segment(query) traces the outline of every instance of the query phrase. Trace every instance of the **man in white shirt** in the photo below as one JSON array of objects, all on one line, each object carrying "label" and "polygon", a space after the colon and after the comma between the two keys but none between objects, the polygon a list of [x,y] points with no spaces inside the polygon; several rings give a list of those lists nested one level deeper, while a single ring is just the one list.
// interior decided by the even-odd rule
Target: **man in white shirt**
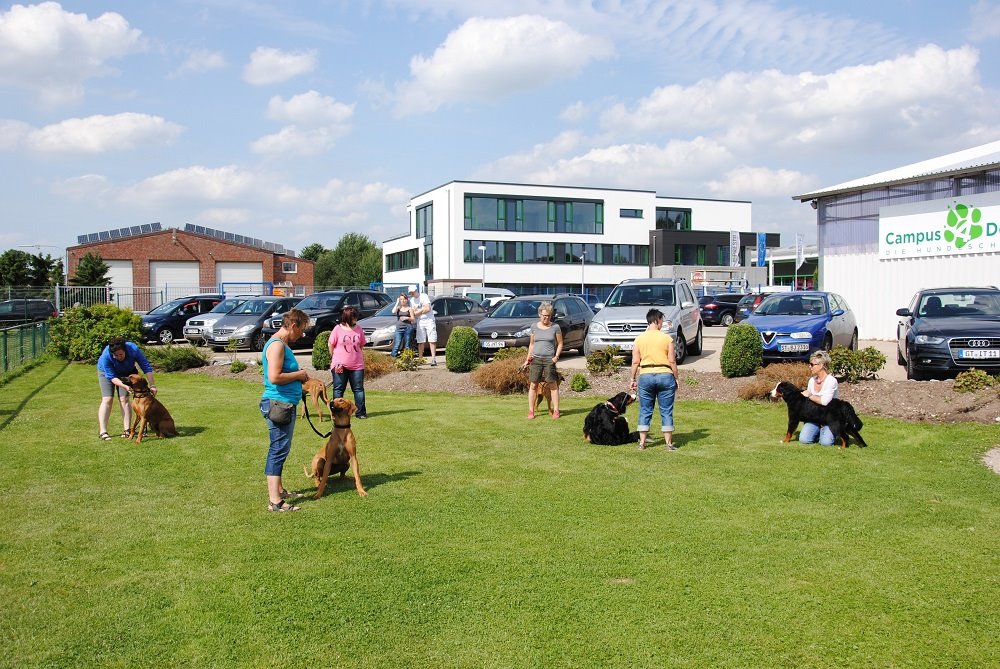
[{"label": "man in white shirt", "polygon": [[410,305],[417,320],[415,325],[416,331],[416,340],[418,344],[420,356],[424,356],[425,342],[429,343],[431,355],[430,366],[436,366],[436,345],[437,337],[435,316],[430,299],[427,294],[420,291],[417,285],[409,285]]}]

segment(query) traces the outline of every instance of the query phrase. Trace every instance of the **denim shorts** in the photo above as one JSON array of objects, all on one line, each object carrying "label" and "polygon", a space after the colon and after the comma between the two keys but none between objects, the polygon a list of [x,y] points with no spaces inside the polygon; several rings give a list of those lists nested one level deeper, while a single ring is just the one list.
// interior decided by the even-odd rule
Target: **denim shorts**
[{"label": "denim shorts", "polygon": [[282,474],[283,465],[290,452],[293,433],[297,415],[297,411],[293,411],[291,421],[288,425],[282,426],[275,425],[267,416],[270,405],[270,399],[262,398],[259,405],[262,416],[268,426],[270,442],[265,465],[265,476],[278,476]]}]

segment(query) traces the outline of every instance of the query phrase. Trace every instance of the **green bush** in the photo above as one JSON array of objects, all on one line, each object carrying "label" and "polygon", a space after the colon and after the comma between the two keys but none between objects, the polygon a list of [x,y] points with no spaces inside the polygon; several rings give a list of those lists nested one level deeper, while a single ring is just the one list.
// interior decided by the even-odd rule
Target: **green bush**
[{"label": "green bush", "polygon": [[954,383],[954,390],[957,392],[975,392],[992,387],[997,381],[985,371],[976,368],[972,368],[958,374]]},{"label": "green bush", "polygon": [[495,362],[517,357],[527,357],[527,347],[512,347],[510,348],[505,348],[497,349],[494,354],[492,360]]},{"label": "green bush", "polygon": [[830,373],[839,380],[850,383],[854,383],[864,378],[874,378],[881,369],[885,366],[886,358],[879,350],[873,347],[868,347],[862,350],[854,351],[838,345],[830,351],[831,360]]},{"label": "green bush", "polygon": [[720,365],[722,374],[728,378],[751,376],[763,365],[763,349],[760,336],[755,327],[747,323],[740,323],[729,326],[720,357]]},{"label": "green bush", "polygon": [[572,378],[570,385],[571,390],[578,392],[583,392],[590,388],[590,384],[586,376],[581,373],[576,373]]},{"label": "green bush", "polygon": [[614,345],[610,345],[602,350],[595,351],[588,355],[586,363],[588,371],[592,373],[601,373],[614,372],[626,362],[620,348]]},{"label": "green bush", "polygon": [[246,362],[237,359],[231,362],[229,368],[231,373],[237,374],[245,370],[248,366]]},{"label": "green bush", "polygon": [[398,370],[403,371],[415,371],[420,365],[424,364],[424,359],[411,349],[403,349],[395,359],[395,365]]},{"label": "green bush", "polygon": [[152,347],[145,350],[145,355],[153,366],[155,371],[171,372],[206,366],[211,363],[212,358],[207,352],[187,345],[171,345]]},{"label": "green bush", "polygon": [[97,304],[91,306],[71,307],[61,318],[55,318],[50,321],[50,332],[51,340],[47,350],[58,357],[70,361],[96,361],[109,341],[118,335],[131,342],[141,343],[143,339],[141,317],[130,310],[107,304]]},{"label": "green bush", "polygon": [[316,337],[313,345],[312,358],[312,364],[315,370],[326,370],[330,369],[331,357],[328,347],[328,342],[331,331],[327,330],[319,333]]},{"label": "green bush", "polygon": [[458,326],[453,329],[448,339],[445,358],[447,369],[453,372],[469,372],[479,364],[479,338],[475,330],[468,326]]}]

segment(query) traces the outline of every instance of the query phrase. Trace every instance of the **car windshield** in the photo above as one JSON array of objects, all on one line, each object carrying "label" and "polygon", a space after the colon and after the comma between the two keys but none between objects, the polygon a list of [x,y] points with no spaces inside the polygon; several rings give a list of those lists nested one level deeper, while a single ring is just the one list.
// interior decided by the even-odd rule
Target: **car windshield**
[{"label": "car windshield", "polygon": [[148,315],[155,315],[168,314],[187,302],[188,300],[180,299],[164,303],[149,311]]},{"label": "car windshield", "polygon": [[264,314],[276,300],[248,300],[230,312],[235,315],[257,315]]},{"label": "car windshield", "polygon": [[612,292],[605,304],[606,307],[649,306],[676,306],[676,294],[674,285],[665,284],[661,285],[653,284],[649,285],[619,285]]},{"label": "car windshield", "polygon": [[216,305],[209,313],[228,313],[246,301],[247,298],[227,298]]},{"label": "car windshield", "polygon": [[27,308],[25,303],[6,302],[2,302],[0,305],[0,313],[14,313],[19,312],[23,313]]},{"label": "car windshield", "polygon": [[917,312],[919,317],[936,318],[966,317],[977,318],[995,318],[1000,317],[1000,292],[978,292],[957,291],[948,293],[936,293],[922,296]]},{"label": "car windshield", "polygon": [[342,298],[344,293],[340,292],[334,293],[317,293],[309,296],[300,301],[295,307],[301,310],[335,308]]},{"label": "car windshield", "polygon": [[[392,311],[395,305],[395,302],[390,302],[377,311],[373,316],[396,316],[396,314]],[[301,308],[301,305],[298,306]]]},{"label": "car windshield", "polygon": [[542,300],[507,300],[499,305],[496,309],[490,316],[498,319],[518,319],[538,317],[538,308],[542,305]]},{"label": "car windshield", "polygon": [[754,312],[757,315],[769,316],[786,315],[799,316],[822,315],[827,313],[825,299],[819,295],[774,295],[765,299]]}]

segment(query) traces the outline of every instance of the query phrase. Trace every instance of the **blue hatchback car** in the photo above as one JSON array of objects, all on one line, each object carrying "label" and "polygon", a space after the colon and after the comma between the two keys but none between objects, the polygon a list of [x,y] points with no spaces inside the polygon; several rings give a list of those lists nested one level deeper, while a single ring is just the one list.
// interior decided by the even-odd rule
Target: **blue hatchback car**
[{"label": "blue hatchback car", "polygon": [[749,316],[746,321],[757,329],[761,336],[763,347],[763,356],[766,361],[794,360],[806,360],[815,350],[829,350],[837,345],[856,350],[858,345],[858,331],[855,315],[844,298],[834,293],[817,291],[796,291],[769,295]]}]

